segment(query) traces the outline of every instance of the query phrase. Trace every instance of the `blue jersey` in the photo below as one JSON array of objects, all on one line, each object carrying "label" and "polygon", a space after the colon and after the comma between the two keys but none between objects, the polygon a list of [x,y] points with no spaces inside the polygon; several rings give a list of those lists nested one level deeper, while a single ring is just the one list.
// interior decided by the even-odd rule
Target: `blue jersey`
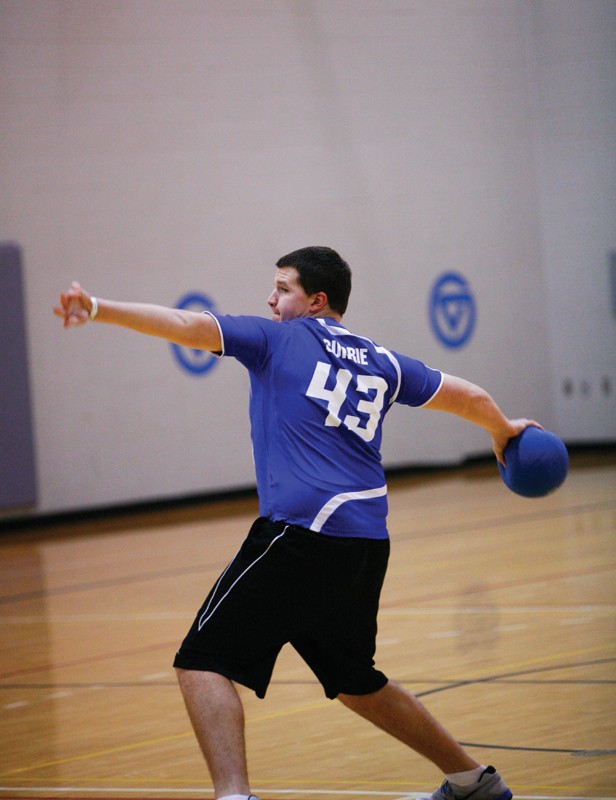
[{"label": "blue jersey", "polygon": [[442,374],[421,362],[386,349],[365,338],[353,334],[335,319],[303,318],[280,323],[260,317],[213,315],[221,330],[223,355],[234,357],[249,370],[251,384],[250,415],[260,514],[275,521],[284,521],[337,537],[387,538],[387,490],[380,452],[383,418],[394,401],[416,407],[426,404],[436,393],[442,384]]}]

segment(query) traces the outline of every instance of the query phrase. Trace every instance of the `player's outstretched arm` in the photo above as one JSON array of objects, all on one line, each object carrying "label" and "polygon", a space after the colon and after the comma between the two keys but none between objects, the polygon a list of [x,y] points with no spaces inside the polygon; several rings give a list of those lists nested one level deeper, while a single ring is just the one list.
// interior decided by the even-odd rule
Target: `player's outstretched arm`
[{"label": "player's outstretched arm", "polygon": [[223,348],[218,327],[212,317],[205,314],[144,303],[120,302],[102,299],[96,300],[75,281],[67,291],[60,295],[59,305],[54,308],[54,313],[63,320],[65,328],[83,325],[90,321],[96,303],[96,321],[121,326],[144,334],[163,338],[178,345],[215,352],[219,352]]},{"label": "player's outstretched arm", "polygon": [[425,408],[452,413],[484,428],[491,435],[492,447],[498,461],[504,465],[504,450],[510,438],[517,436],[523,430],[530,425],[541,426],[532,419],[509,419],[501,410],[495,401],[483,388],[464,379],[450,375],[443,374],[443,383],[438,393],[426,404]]}]

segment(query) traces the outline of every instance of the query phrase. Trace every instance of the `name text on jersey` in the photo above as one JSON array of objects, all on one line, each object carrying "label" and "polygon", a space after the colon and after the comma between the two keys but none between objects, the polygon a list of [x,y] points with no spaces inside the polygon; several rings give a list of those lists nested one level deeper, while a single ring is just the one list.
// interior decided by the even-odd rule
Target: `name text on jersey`
[{"label": "name text on jersey", "polygon": [[337,357],[350,360],[358,364],[367,365],[368,363],[368,350],[364,348],[359,348],[344,346],[335,340],[323,339],[323,342],[327,351]]}]

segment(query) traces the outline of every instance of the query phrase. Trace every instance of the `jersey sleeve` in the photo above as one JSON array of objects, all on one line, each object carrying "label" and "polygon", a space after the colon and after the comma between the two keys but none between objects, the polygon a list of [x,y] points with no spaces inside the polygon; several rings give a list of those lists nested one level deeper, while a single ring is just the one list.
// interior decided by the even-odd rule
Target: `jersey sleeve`
[{"label": "jersey sleeve", "polygon": [[272,345],[282,332],[280,323],[256,316],[242,315],[226,315],[212,314],[220,329],[222,341],[222,350],[221,355],[234,357],[247,368],[255,373],[261,371],[269,359]]},{"label": "jersey sleeve", "polygon": [[396,402],[415,407],[421,407],[431,400],[440,390],[443,380],[443,375],[441,371],[429,367],[421,361],[398,353],[393,353],[398,361],[401,370],[400,389],[396,398]]}]

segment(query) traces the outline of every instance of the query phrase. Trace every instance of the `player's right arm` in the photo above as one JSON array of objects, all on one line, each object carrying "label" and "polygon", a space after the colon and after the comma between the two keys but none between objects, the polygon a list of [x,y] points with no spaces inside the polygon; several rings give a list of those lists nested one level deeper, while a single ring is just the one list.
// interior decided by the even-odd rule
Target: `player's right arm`
[{"label": "player's right arm", "polygon": [[504,451],[509,439],[516,436],[529,425],[540,426],[532,419],[509,419],[501,410],[490,394],[481,387],[462,378],[443,373],[443,381],[439,390],[429,402],[425,404],[424,408],[448,412],[484,428],[491,435],[492,447],[498,461],[505,466]]},{"label": "player's right arm", "polygon": [[[112,324],[130,329],[140,333],[161,338],[182,346],[214,352],[221,352],[222,345],[219,327],[211,315],[145,303],[123,302],[113,301],[97,298],[96,322]],[[63,319],[65,328],[83,325],[89,321],[93,305],[92,296],[77,283],[73,282],[67,291],[61,294],[59,305],[54,308],[54,314]]]}]

